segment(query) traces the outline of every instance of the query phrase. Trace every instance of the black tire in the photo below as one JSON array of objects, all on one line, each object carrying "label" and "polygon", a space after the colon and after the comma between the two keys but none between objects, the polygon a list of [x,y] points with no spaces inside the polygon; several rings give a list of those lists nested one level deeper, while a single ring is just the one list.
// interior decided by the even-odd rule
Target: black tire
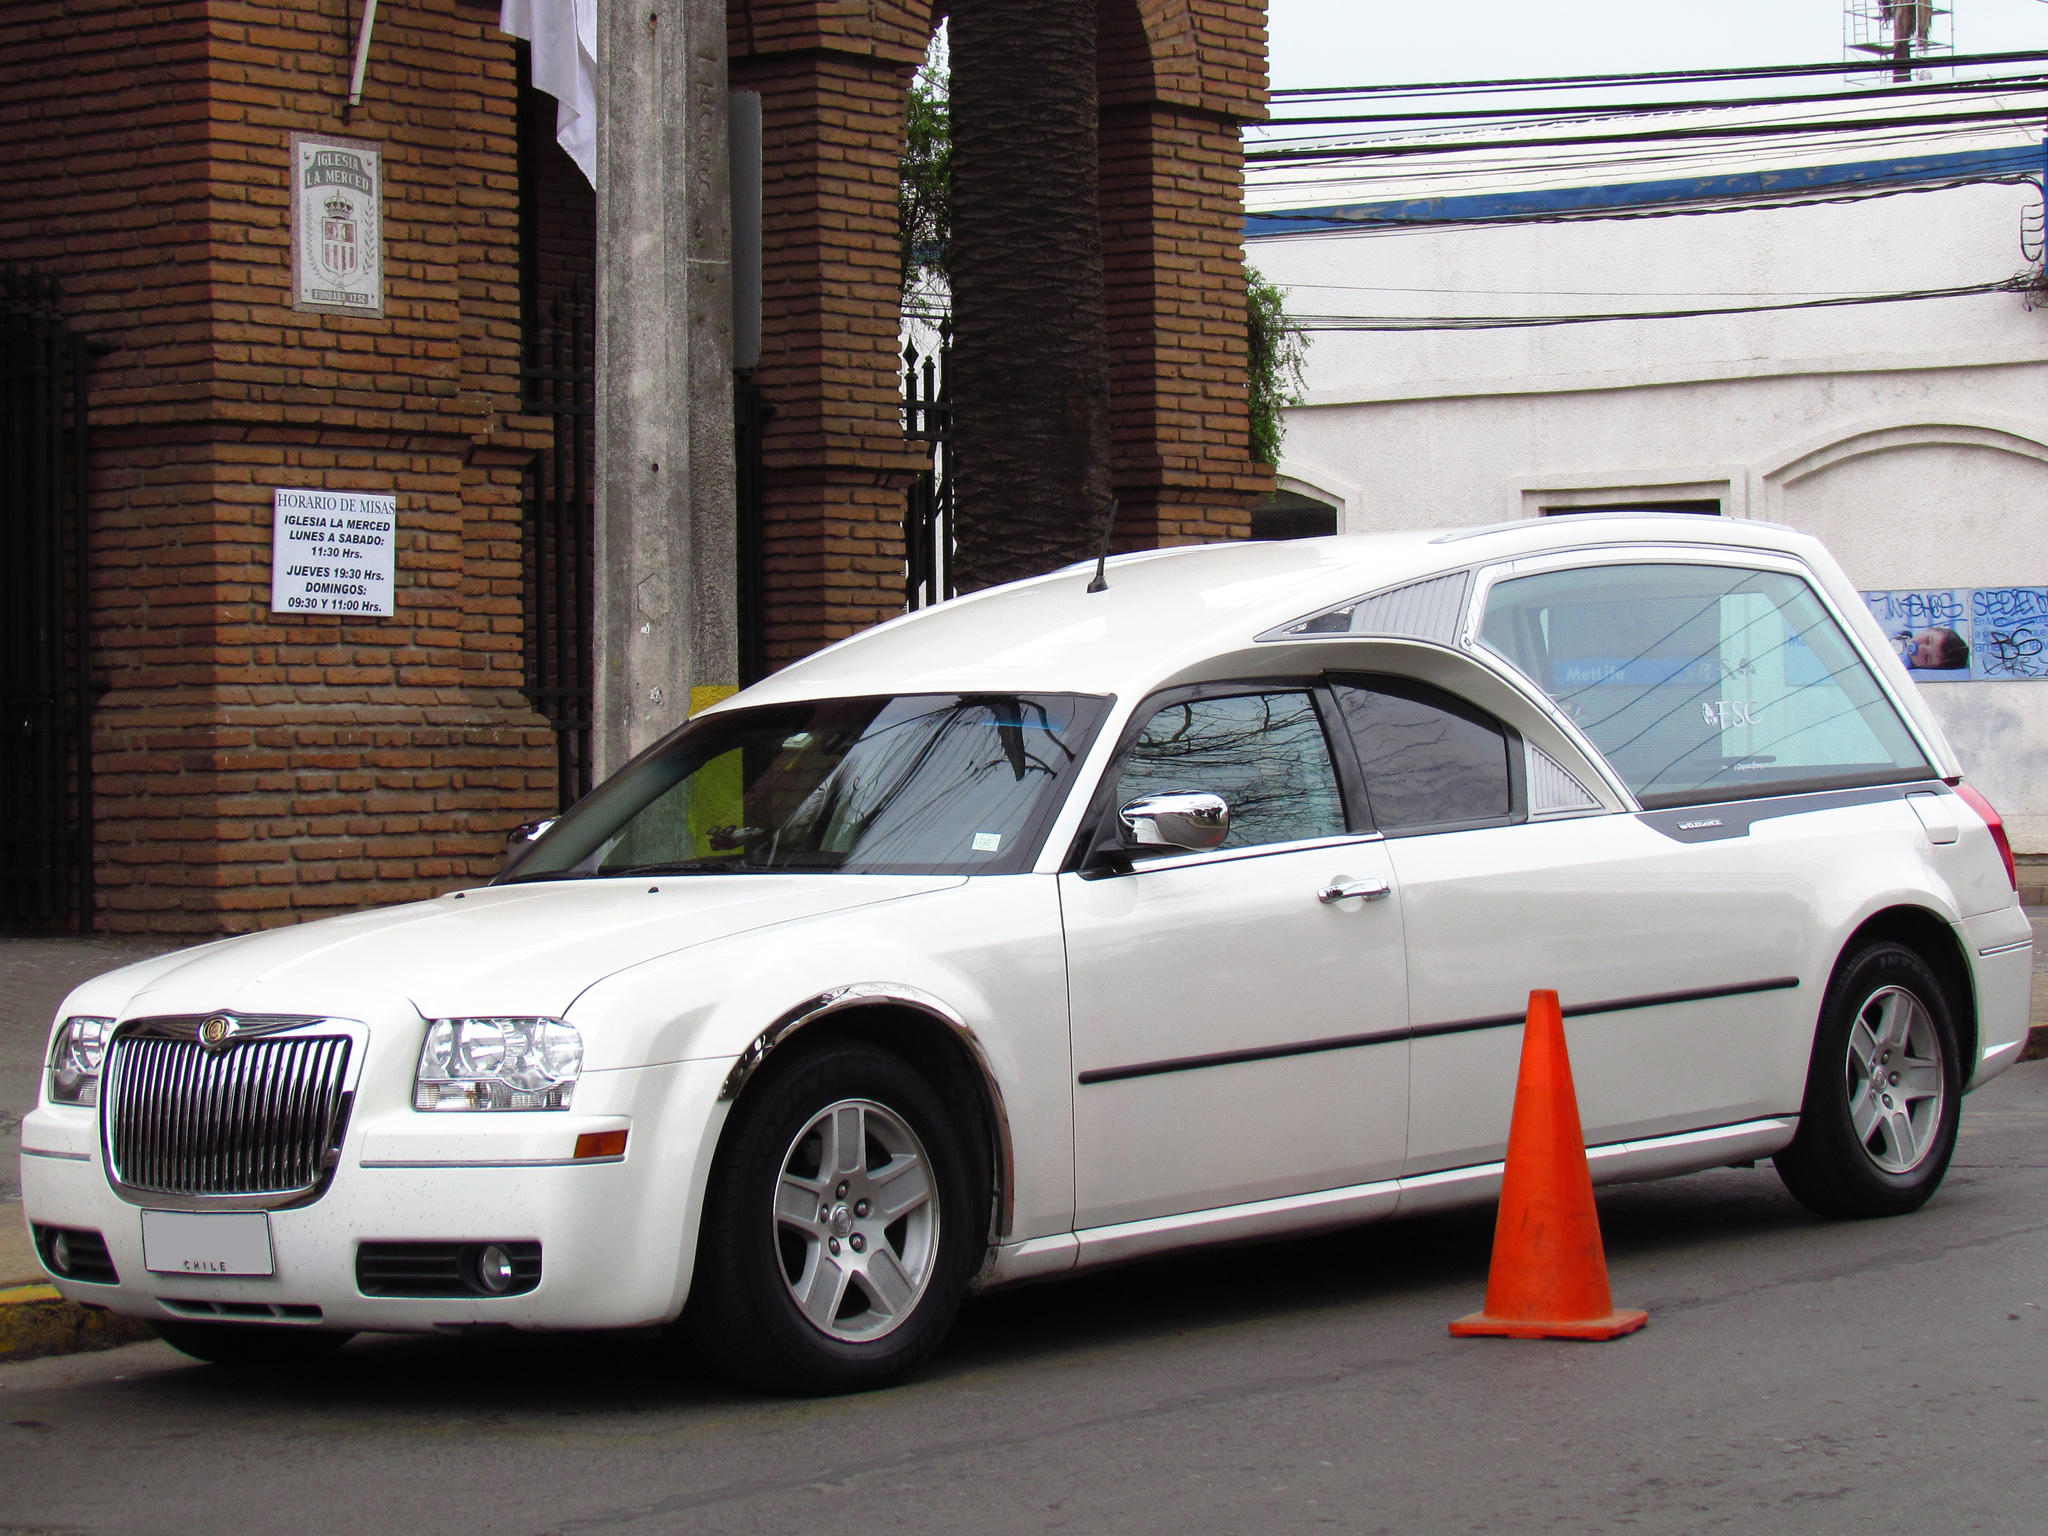
[{"label": "black tire", "polygon": [[168,1343],[185,1354],[208,1363],[239,1368],[282,1368],[307,1364],[327,1357],[354,1337],[351,1331],[319,1329],[292,1325],[174,1321],[156,1321],[156,1331]]},{"label": "black tire", "polygon": [[[1885,941],[1861,949],[1839,968],[1824,1000],[1816,1033],[1798,1134],[1773,1160],[1781,1179],[1797,1200],[1817,1214],[1845,1219],[1904,1215],[1921,1207],[1941,1184],[1953,1153],[1961,1109],[1963,1066],[1952,1002],[1945,987],[1920,955],[1900,943]],[[1868,1031],[1883,1018],[1886,999],[1904,993],[1925,1012],[1920,1044],[1885,1051],[1878,1082],[1862,1074],[1851,1055],[1851,1038],[1861,1017]],[[1896,1101],[1884,1091],[1900,1083],[1902,1071],[1932,1086],[1928,1050],[1939,1054],[1940,1100],[1933,1106],[1920,1099],[1911,1114],[1925,1119],[1923,1130],[1891,1128],[1908,1115],[1904,1093]],[[1868,1134],[1859,1131],[1851,1109],[1853,1100],[1864,1114],[1878,1116]]]},{"label": "black tire", "polygon": [[[752,1389],[809,1396],[867,1390],[891,1384],[918,1368],[944,1340],[986,1241],[986,1198],[976,1200],[976,1167],[957,1125],[930,1084],[903,1059],[860,1042],[834,1041],[770,1061],[733,1111],[711,1171],[685,1328],[699,1351],[728,1380]],[[886,1175],[897,1162],[871,1163],[886,1133],[899,1141],[906,1125],[927,1165],[930,1194],[914,1214],[887,1229],[865,1224],[855,1260],[856,1237],[834,1235],[853,1219],[844,1180],[816,1173],[838,1227],[820,1210],[815,1232],[777,1217],[777,1199],[802,1190],[784,1176],[809,1174],[803,1151],[830,1127],[858,1124],[856,1183],[875,1167]],[[922,1289],[892,1313],[873,1300],[872,1281],[841,1265],[881,1266],[922,1276]],[[843,1299],[827,1323],[842,1330],[877,1329],[874,1337],[835,1337],[804,1314],[797,1291],[821,1298],[836,1279]],[[824,1118],[825,1110],[863,1104],[854,1122]]]}]

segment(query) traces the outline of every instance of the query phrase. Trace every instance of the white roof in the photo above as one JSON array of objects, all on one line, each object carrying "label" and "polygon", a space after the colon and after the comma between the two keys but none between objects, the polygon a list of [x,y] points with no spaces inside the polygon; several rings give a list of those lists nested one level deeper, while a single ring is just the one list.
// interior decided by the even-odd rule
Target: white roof
[{"label": "white roof", "polygon": [[1232,542],[1141,552],[1110,559],[1107,592],[1090,594],[1094,562],[958,598],[877,626],[790,666],[718,707],[865,694],[1004,690],[1132,696],[1151,689],[1214,656],[1254,645],[1265,631],[1357,597],[1435,575],[1541,552],[1622,544],[1678,544],[1772,551],[1805,559],[1842,598],[1845,583],[1818,541],[1776,524],[1685,514],[1608,514],[1533,519],[1446,534],[1442,529],[1270,542]]}]

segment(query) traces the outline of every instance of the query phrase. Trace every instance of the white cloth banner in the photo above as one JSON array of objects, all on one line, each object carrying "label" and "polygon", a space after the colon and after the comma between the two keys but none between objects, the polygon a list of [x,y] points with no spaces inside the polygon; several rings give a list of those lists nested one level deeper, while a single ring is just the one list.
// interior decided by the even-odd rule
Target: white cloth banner
[{"label": "white cloth banner", "polygon": [[597,0],[502,0],[500,30],[530,42],[532,85],[558,99],[557,139],[594,187],[597,143]]}]

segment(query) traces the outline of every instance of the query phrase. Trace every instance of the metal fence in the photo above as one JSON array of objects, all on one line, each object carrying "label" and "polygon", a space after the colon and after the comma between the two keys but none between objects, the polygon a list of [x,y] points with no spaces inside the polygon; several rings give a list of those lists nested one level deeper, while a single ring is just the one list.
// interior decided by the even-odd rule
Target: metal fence
[{"label": "metal fence", "polygon": [[592,474],[595,413],[594,325],[589,294],[581,286],[554,302],[531,337],[522,373],[525,413],[552,418],[553,448],[537,456],[527,474],[524,520],[525,694],[557,734],[559,805],[565,809],[592,788],[594,479]]},{"label": "metal fence", "polygon": [[955,595],[952,572],[954,545],[954,484],[952,454],[953,408],[949,394],[950,325],[940,324],[938,345],[921,353],[914,338],[905,345],[903,400],[906,438],[931,443],[932,466],[919,474],[908,491],[904,532],[906,556],[905,606],[911,611],[943,601]]},{"label": "metal fence", "polygon": [[91,716],[88,650],[87,432],[85,419],[89,342],[63,323],[56,281],[9,267],[0,273],[0,526],[0,923],[43,927],[73,915],[79,932],[91,932],[93,918]]}]

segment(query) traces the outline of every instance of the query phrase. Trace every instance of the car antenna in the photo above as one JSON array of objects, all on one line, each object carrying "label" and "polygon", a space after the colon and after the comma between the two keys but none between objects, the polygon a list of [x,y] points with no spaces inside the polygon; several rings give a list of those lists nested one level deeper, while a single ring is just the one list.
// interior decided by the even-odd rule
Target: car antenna
[{"label": "car antenna", "polygon": [[1106,578],[1106,562],[1118,513],[1119,503],[1117,498],[1111,497],[1103,530],[1096,572],[1086,591],[1089,595],[1108,590]]}]

